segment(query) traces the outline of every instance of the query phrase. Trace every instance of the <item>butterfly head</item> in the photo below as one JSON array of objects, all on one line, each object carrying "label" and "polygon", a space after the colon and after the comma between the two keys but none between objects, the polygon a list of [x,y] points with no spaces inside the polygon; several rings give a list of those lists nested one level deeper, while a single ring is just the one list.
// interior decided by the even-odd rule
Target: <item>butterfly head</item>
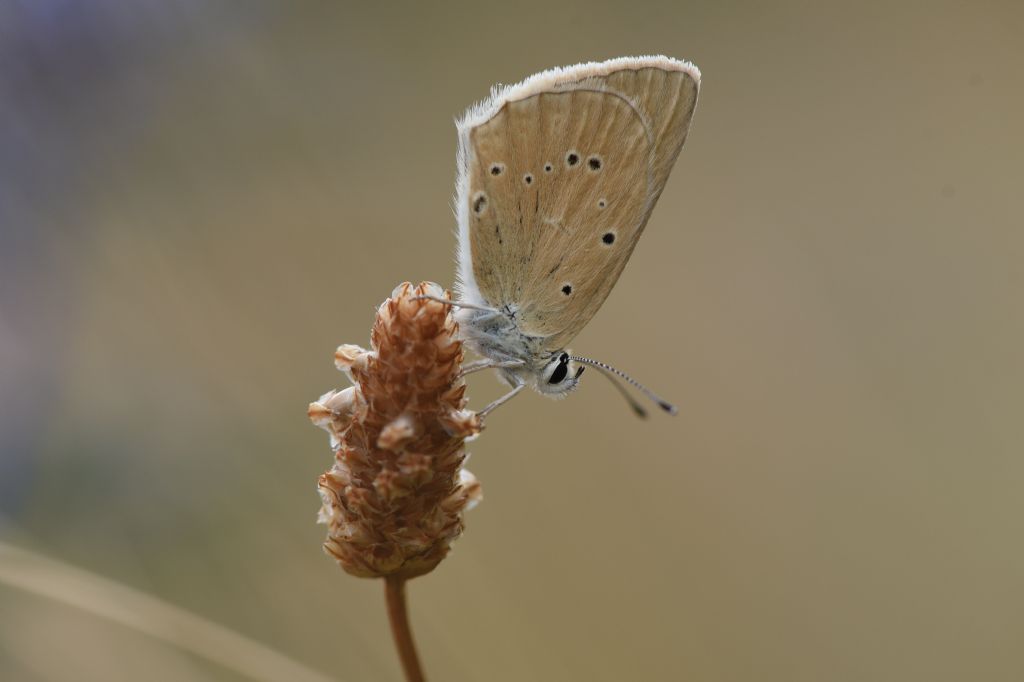
[{"label": "butterfly head", "polygon": [[580,377],[586,367],[582,365],[576,365],[568,352],[562,351],[551,355],[550,359],[541,367],[536,377],[536,386],[538,391],[552,397],[563,397],[576,388]]}]

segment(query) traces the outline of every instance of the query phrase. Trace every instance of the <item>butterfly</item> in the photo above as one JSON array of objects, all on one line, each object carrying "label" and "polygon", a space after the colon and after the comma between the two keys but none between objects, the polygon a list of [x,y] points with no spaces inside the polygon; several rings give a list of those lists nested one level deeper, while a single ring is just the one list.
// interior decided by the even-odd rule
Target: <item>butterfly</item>
[{"label": "butterfly", "polygon": [[[603,363],[571,354],[565,347],[601,307],[626,264],[663,189],[686,138],[697,101],[701,72],[689,62],[659,56],[615,59],[547,70],[514,85],[493,88],[490,97],[468,109],[457,123],[459,147],[456,204],[458,231],[456,315],[465,343],[485,359],[466,366],[466,372],[493,367],[513,390],[481,411],[487,413],[529,386],[550,397],[563,397],[575,388],[586,365],[628,381],[673,415],[675,408],[623,373]],[[639,415],[646,412],[616,384]]]}]

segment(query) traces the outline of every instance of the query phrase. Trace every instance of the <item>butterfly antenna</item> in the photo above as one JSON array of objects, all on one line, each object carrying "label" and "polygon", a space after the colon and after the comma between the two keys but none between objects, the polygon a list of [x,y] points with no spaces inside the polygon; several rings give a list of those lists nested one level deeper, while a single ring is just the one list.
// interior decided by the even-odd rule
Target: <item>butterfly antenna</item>
[{"label": "butterfly antenna", "polygon": [[578,356],[570,356],[570,359],[593,367],[612,380],[614,384],[626,398],[633,410],[641,417],[646,417],[646,412],[625,390],[615,379],[615,376],[625,381],[639,390],[668,414],[675,415],[679,412],[675,406],[661,398],[655,393],[626,374],[602,362]]},{"label": "butterfly antenna", "polygon": [[618,381],[615,376],[599,367],[594,366],[595,369],[610,380],[612,384],[627,402],[636,415],[640,418],[646,419],[648,415],[647,411],[643,407]]}]

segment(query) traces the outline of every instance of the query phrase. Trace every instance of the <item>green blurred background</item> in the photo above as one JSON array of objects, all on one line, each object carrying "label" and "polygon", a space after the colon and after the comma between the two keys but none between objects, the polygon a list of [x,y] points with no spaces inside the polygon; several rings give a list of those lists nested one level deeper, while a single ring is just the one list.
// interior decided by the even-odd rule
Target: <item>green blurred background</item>
[{"label": "green blurred background", "polygon": [[[596,373],[564,403],[526,394],[495,414],[471,452],[486,495],[448,561],[410,586],[413,623],[432,680],[991,681],[1024,680],[1024,315],[1024,135],[1024,8],[1014,2],[569,2],[422,4],[23,0],[0,8],[0,537],[142,590],[249,636],[339,680],[400,680],[378,582],[350,578],[322,553],[315,479],[332,462],[325,435],[306,421],[306,404],[346,380],[332,368],[338,343],[367,343],[375,306],[402,280],[453,282],[454,116],[498,82],[512,82],[550,66],[638,53],[661,53],[692,60],[704,71],[701,99],[687,146],[629,267],[609,300],[572,348],[625,369],[678,403],[682,414],[640,422]],[[235,680],[237,675],[130,629],[0,584],[0,680]],[[503,390],[490,375],[471,381],[471,404],[480,407]]]}]

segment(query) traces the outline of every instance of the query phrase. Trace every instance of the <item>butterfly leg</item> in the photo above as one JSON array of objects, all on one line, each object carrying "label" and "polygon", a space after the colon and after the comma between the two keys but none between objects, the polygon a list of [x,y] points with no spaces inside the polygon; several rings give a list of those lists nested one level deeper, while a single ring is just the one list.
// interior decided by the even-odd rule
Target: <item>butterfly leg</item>
[{"label": "butterfly leg", "polygon": [[430,295],[421,295],[412,298],[412,300],[429,300],[442,303],[449,306],[457,307],[482,311],[490,313],[499,313],[501,312],[493,308],[454,301]]},{"label": "butterfly leg", "polygon": [[520,382],[516,387],[506,394],[489,404],[481,410],[477,412],[478,416],[483,417],[498,407],[511,399],[526,387],[526,382]]},{"label": "butterfly leg", "polygon": [[504,368],[519,367],[525,364],[523,360],[495,361],[489,359],[485,359],[465,364],[457,377],[460,378],[472,373],[486,369],[495,368]]}]

